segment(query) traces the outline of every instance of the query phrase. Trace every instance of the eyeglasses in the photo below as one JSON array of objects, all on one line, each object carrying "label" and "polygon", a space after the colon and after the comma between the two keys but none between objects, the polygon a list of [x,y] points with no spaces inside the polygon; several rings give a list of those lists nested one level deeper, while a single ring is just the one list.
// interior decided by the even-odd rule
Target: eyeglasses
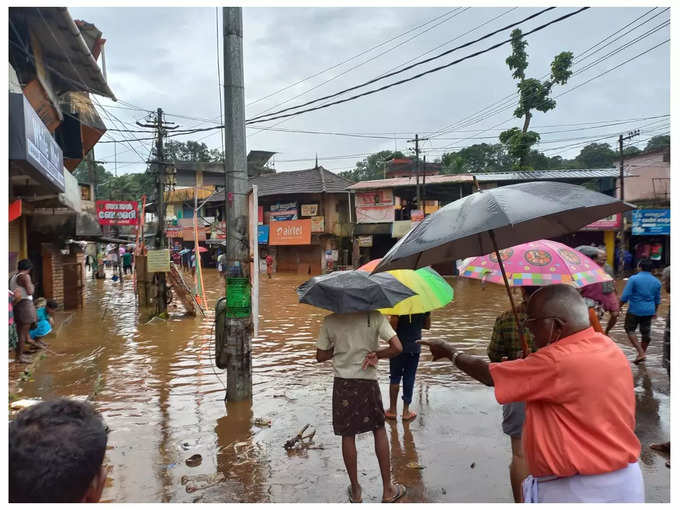
[{"label": "eyeglasses", "polygon": [[528,323],[540,320],[553,320],[557,321],[560,325],[564,325],[565,321],[561,318],[556,316],[548,316],[544,317],[528,318],[519,321],[519,323],[522,329],[526,328],[528,325]]}]

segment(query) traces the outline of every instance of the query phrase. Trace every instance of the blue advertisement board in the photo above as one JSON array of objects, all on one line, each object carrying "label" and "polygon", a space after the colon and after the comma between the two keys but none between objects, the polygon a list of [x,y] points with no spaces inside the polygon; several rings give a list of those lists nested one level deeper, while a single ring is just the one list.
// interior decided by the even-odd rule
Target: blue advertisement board
[{"label": "blue advertisement board", "polygon": [[670,209],[637,209],[632,212],[632,235],[670,235]]},{"label": "blue advertisement board", "polygon": [[258,225],[258,244],[267,244],[269,239],[269,225]]}]

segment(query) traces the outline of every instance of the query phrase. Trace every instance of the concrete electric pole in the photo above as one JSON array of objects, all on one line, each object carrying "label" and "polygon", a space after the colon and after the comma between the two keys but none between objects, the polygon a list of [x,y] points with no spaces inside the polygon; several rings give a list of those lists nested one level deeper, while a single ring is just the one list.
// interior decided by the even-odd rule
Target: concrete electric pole
[{"label": "concrete electric pole", "polygon": [[[421,201],[420,178],[420,168],[421,164],[420,159],[420,153],[419,142],[430,140],[427,138],[419,138],[419,134],[415,134],[415,138],[411,140],[408,140],[408,143],[415,143],[416,165],[416,194],[418,206],[419,210],[423,210],[422,199]],[[424,181],[424,175],[423,178]]]},{"label": "concrete electric pole", "polygon": [[251,304],[248,204],[249,188],[246,155],[244,82],[243,69],[243,40],[242,9],[238,7],[223,7],[224,94],[225,114],[225,212],[227,269],[226,288],[226,317],[224,323],[224,330],[227,378],[226,401],[246,400],[252,397],[251,348],[252,327]]},{"label": "concrete electric pole", "polygon": [[[171,125],[163,121],[163,110],[158,108],[153,123],[144,123],[136,122],[138,126],[152,128],[156,130],[156,141],[155,152],[154,173],[156,189],[156,206],[158,221],[158,226],[154,242],[155,249],[160,249],[167,248],[167,238],[165,234],[165,219],[166,207],[164,194],[166,185],[168,184],[168,165],[164,160],[164,156],[163,139],[166,135],[168,130],[178,129],[178,125]],[[154,275],[157,287],[155,307],[157,316],[167,312],[167,286],[165,274],[161,272]]]},{"label": "concrete electric pole", "polygon": [[[622,133],[619,137],[620,173],[620,200],[624,202],[624,161],[623,142],[639,135],[640,133],[639,129],[630,132],[625,136]],[[618,265],[619,273],[623,274],[624,259],[623,254],[624,250],[625,228],[625,222],[622,214],[620,232],[619,258]]]}]

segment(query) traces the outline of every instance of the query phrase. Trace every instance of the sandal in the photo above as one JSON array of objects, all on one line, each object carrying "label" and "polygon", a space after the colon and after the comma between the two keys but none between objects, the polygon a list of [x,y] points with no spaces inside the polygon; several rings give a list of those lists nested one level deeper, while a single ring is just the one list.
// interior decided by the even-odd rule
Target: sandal
[{"label": "sandal", "polygon": [[402,420],[406,422],[406,421],[410,421],[416,418],[418,414],[412,411],[409,411],[409,414],[406,416],[402,416]]},{"label": "sandal", "polygon": [[397,494],[392,498],[388,500],[382,500],[382,503],[394,503],[406,494],[407,490],[407,487],[402,484],[398,483],[396,484],[395,484],[397,488]]},{"label": "sandal", "polygon": [[360,499],[357,501],[353,499],[351,484],[347,489],[350,503],[362,503],[362,499]]},{"label": "sandal", "polygon": [[670,453],[670,443],[668,442],[666,443],[653,443],[649,445],[650,449],[665,453]]},{"label": "sandal", "polygon": [[637,357],[633,362],[634,364],[638,364],[646,360],[646,356],[641,356],[643,357]]}]

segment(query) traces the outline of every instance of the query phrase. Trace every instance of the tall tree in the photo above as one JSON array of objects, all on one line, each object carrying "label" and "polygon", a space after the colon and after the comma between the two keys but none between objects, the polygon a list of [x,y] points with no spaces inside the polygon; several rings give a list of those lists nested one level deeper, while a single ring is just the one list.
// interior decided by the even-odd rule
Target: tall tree
[{"label": "tall tree", "polygon": [[612,149],[608,143],[591,143],[583,148],[579,154],[575,159],[583,168],[604,168],[611,167],[618,157],[618,153]]},{"label": "tall tree", "polygon": [[660,136],[655,136],[650,139],[647,144],[644,150],[645,152],[653,150],[664,147],[670,146],[670,135],[658,135]]},{"label": "tall tree", "polygon": [[527,162],[531,147],[540,140],[540,135],[534,131],[529,131],[529,127],[532,116],[532,110],[544,112],[550,111],[556,107],[556,101],[550,97],[552,87],[556,84],[564,85],[572,74],[571,68],[574,55],[570,52],[562,52],[555,57],[551,65],[550,79],[543,82],[537,79],[526,77],[525,72],[528,66],[528,56],[526,50],[527,42],[523,39],[522,30],[516,29],[511,34],[512,54],[506,59],[506,63],[510,69],[513,77],[518,81],[519,103],[514,113],[515,118],[524,118],[524,123],[521,129],[516,127],[502,132],[499,136],[500,142],[505,146],[508,153],[513,160],[514,167],[518,169],[525,169],[530,168]]},{"label": "tall tree", "polygon": [[385,164],[392,159],[400,159],[405,158],[404,154],[399,151],[393,151],[385,150],[370,155],[361,161],[357,162],[354,169],[338,173],[340,176],[356,182],[360,181],[382,179],[384,175]]},{"label": "tall tree", "polygon": [[482,143],[468,146],[456,152],[442,154],[443,172],[448,174],[463,173],[492,172],[506,171],[510,165],[510,160],[502,144],[492,144]]}]

